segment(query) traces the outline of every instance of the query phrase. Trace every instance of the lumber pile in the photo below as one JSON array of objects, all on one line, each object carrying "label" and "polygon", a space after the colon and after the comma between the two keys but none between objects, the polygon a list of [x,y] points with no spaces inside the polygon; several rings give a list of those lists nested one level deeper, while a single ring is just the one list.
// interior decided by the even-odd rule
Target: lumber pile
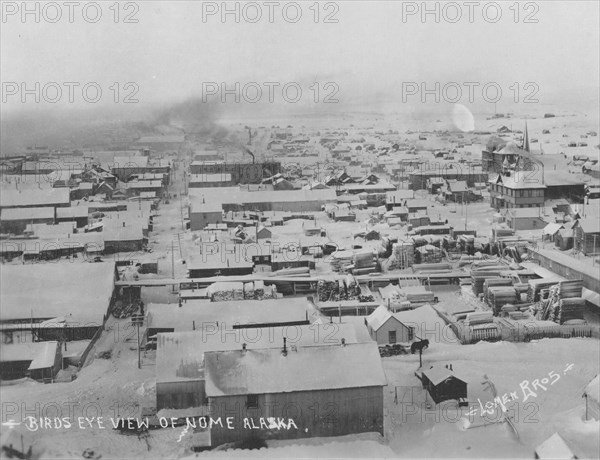
[{"label": "lumber pile", "polygon": [[417,250],[420,254],[420,261],[423,263],[438,263],[442,261],[443,255],[442,250],[430,244],[425,245],[417,248]]},{"label": "lumber pile", "polygon": [[332,254],[330,263],[331,267],[334,272],[340,272],[345,273],[352,264],[354,255],[353,251],[345,250],[343,251],[337,251]]},{"label": "lumber pile", "polygon": [[354,253],[352,260],[352,265],[351,269],[352,273],[358,275],[362,275],[377,272],[377,262],[374,255],[372,251],[362,251],[364,252]]},{"label": "lumber pile", "polygon": [[394,243],[392,246],[392,254],[390,258],[388,270],[405,269],[413,266],[414,262],[414,246],[412,242],[408,242],[402,241],[403,242]]},{"label": "lumber pile", "polygon": [[473,292],[478,297],[483,291],[483,287],[484,283],[487,279],[496,278],[500,277],[500,271],[477,270],[471,271],[471,284]]},{"label": "lumber pile", "polygon": [[542,278],[540,279],[532,279],[528,281],[529,288],[527,293],[529,302],[536,302],[540,301],[540,294],[543,289],[548,289],[552,286],[556,285],[561,280],[555,279]]},{"label": "lumber pile", "polygon": [[561,299],[574,298],[578,298],[582,296],[583,284],[583,280],[566,280],[558,283],[559,289],[559,295]]},{"label": "lumber pile", "polygon": [[[320,302],[326,302],[351,300],[368,301],[373,301],[373,296],[362,296],[360,287],[352,275],[347,275],[346,277],[334,280],[329,280],[319,279],[317,286],[318,298]],[[359,300],[363,297],[371,300]]]},{"label": "lumber pile", "polygon": [[585,303],[585,299],[578,297],[571,297],[573,298],[560,299],[556,308],[554,308],[553,314],[551,319],[558,324],[563,324],[567,321],[576,320],[584,320]]},{"label": "lumber pile", "polygon": [[513,286],[498,286],[496,287],[489,287],[489,303],[493,310],[495,316],[497,316],[501,313],[501,309],[504,305],[508,304],[512,304],[516,303],[517,299],[517,293]]},{"label": "lumber pile", "polygon": [[242,300],[244,299],[244,282],[217,282],[210,285],[207,289],[207,294],[210,299],[215,302],[221,301]]},{"label": "lumber pile", "polygon": [[512,286],[512,280],[507,278],[497,277],[489,278],[484,280],[483,286],[484,302],[491,306],[489,299],[489,287],[506,286]]},{"label": "lumber pile", "polygon": [[467,314],[463,324],[466,326],[473,326],[482,324],[493,323],[493,316],[492,312],[473,312]]},{"label": "lumber pile", "polygon": [[435,297],[433,292],[426,290],[424,286],[414,286],[412,287],[406,287],[401,290],[401,294],[403,298],[407,301],[409,301],[411,305],[415,305],[429,303],[433,302]]},{"label": "lumber pile", "polygon": [[414,273],[446,273],[452,271],[452,266],[448,263],[439,262],[437,263],[426,263],[416,264],[412,267]]}]

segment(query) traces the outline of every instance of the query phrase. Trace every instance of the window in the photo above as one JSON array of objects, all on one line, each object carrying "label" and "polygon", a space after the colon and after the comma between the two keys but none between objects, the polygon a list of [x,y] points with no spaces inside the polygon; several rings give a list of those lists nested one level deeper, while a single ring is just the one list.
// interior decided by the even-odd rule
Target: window
[{"label": "window", "polygon": [[533,196],[533,192],[532,190],[528,190],[528,197],[532,197]]},{"label": "window", "polygon": [[396,331],[389,331],[388,334],[388,342],[393,344],[396,343]]},{"label": "window", "polygon": [[247,395],[246,407],[249,408],[258,408],[258,395]]},{"label": "window", "polygon": [[409,327],[408,336],[408,341],[412,341],[414,338],[414,329],[413,327]]}]

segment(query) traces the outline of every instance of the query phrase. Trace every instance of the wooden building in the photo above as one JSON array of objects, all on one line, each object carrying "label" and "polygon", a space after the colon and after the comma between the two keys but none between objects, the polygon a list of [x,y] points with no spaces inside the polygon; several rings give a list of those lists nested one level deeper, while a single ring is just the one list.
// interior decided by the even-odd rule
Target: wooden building
[{"label": "wooden building", "polygon": [[396,318],[386,307],[382,305],[377,308],[374,312],[365,319],[365,324],[371,338],[379,345],[402,343],[411,343],[414,339],[414,328],[405,325]]},{"label": "wooden building", "polygon": [[436,404],[448,400],[455,400],[459,401],[462,398],[467,398],[467,383],[455,375],[452,369],[452,365],[445,366],[437,365],[421,371],[421,379],[423,388],[426,389],[433,400]]},{"label": "wooden building", "polygon": [[54,224],[55,220],[55,208],[49,207],[30,207],[26,208],[10,208],[0,210],[0,232],[5,233],[22,234],[26,228],[28,224]]},{"label": "wooden building", "polygon": [[510,208],[505,211],[504,215],[508,226],[515,231],[522,230],[533,230],[544,229],[550,220],[550,218],[544,215],[544,209],[540,207],[534,208]]},{"label": "wooden building", "polygon": [[197,231],[204,230],[207,225],[212,224],[219,224],[223,222],[223,216],[222,205],[218,202],[199,200],[192,200],[189,210],[190,224],[191,231]]},{"label": "wooden building", "polygon": [[3,344],[0,348],[0,380],[11,380],[29,377],[35,380],[46,383],[51,382],[61,368],[62,362],[62,356],[60,343],[55,341],[49,341],[45,342],[31,342],[12,344]]},{"label": "wooden building", "polygon": [[596,254],[600,253],[600,221],[596,218],[591,217],[577,220],[573,227],[574,233],[574,247],[586,255],[591,254]]},{"label": "wooden building", "polygon": [[498,175],[489,182],[490,189],[491,205],[494,209],[513,208],[517,208],[540,207],[544,205],[546,187],[543,182],[539,173],[534,176],[529,177],[530,171],[522,171],[509,176]]},{"label": "wooden building", "polygon": [[[342,344],[335,346],[313,346],[292,348],[284,343],[280,349],[251,349],[205,353],[206,394],[213,418],[232,416],[232,430],[215,424],[210,431],[210,445],[216,446],[228,443],[255,440],[295,439],[301,438],[339,436],[357,433],[376,432],[383,435],[383,387],[387,384],[377,346],[373,343]],[[284,420],[287,428],[275,427],[268,422],[271,417]]]},{"label": "wooden building", "polygon": [[184,409],[203,406],[207,403],[205,388],[204,353],[212,351],[240,350],[245,342],[247,350],[271,348],[281,348],[284,336],[288,339],[287,343],[289,347],[298,347],[322,345],[339,346],[343,338],[347,344],[357,343],[357,334],[352,324],[319,324],[290,326],[276,326],[247,329],[231,329],[231,319],[226,316],[228,312],[224,311],[222,317],[223,328],[216,333],[212,327],[201,327],[208,324],[200,320],[196,323],[199,328],[193,331],[157,334],[156,369],[156,409]]}]

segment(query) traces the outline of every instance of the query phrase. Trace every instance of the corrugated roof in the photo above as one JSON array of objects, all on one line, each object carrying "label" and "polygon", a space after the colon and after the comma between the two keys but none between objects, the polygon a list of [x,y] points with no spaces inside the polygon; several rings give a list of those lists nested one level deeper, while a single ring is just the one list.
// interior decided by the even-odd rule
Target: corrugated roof
[{"label": "corrugated roof", "polygon": [[288,346],[288,352],[285,357],[279,349],[248,350],[245,354],[241,350],[205,353],[206,395],[210,397],[233,395],[262,394],[368,387],[388,385],[382,366],[378,348],[375,343],[359,343],[342,346],[326,346],[299,348],[293,352]]}]

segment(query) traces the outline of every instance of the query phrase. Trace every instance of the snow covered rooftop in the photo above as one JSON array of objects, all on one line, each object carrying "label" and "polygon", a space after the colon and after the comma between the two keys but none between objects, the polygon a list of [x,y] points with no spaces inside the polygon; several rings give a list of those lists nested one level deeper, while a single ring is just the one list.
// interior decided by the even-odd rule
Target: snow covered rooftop
[{"label": "snow covered rooftop", "polygon": [[[204,363],[204,353],[214,351],[223,351],[240,350],[245,342],[248,351],[270,348],[282,349],[283,340],[286,336],[288,349],[292,347],[305,347],[329,345],[334,346],[340,346],[342,337],[347,344],[358,342],[354,324],[345,323],[341,324],[328,322],[308,325],[245,329],[221,329],[216,334],[213,330],[201,329],[194,331],[167,333],[158,333],[157,338],[156,367],[157,382],[175,381],[202,378]],[[195,368],[200,372],[195,376],[188,376],[185,371],[190,364],[196,364]]]},{"label": "snow covered rooftop", "polygon": [[266,324],[300,323],[307,320],[311,323],[319,317],[318,311],[305,298],[289,298],[285,299],[251,300],[238,300],[214,302],[199,299],[189,300],[180,307],[176,304],[150,304],[148,308],[149,328],[172,329],[176,331],[191,331],[195,327],[197,331],[205,327],[214,328],[218,321],[220,328],[230,329],[236,324],[244,326]]},{"label": "snow covered rooftop", "polygon": [[211,397],[235,395],[282,393],[287,392],[325,390],[379,386],[387,385],[377,345],[373,343],[365,343],[349,344],[345,346],[328,346],[297,348],[295,352],[289,347],[285,357],[281,349],[241,350],[205,353],[206,395]]},{"label": "snow covered rooftop", "polygon": [[0,314],[0,321],[35,318],[54,318],[71,314],[76,322],[91,322],[101,325],[108,308],[113,291],[115,276],[115,263],[90,263],[78,262],[59,264],[9,265],[3,266],[0,275],[2,288],[0,295],[2,308]]}]

